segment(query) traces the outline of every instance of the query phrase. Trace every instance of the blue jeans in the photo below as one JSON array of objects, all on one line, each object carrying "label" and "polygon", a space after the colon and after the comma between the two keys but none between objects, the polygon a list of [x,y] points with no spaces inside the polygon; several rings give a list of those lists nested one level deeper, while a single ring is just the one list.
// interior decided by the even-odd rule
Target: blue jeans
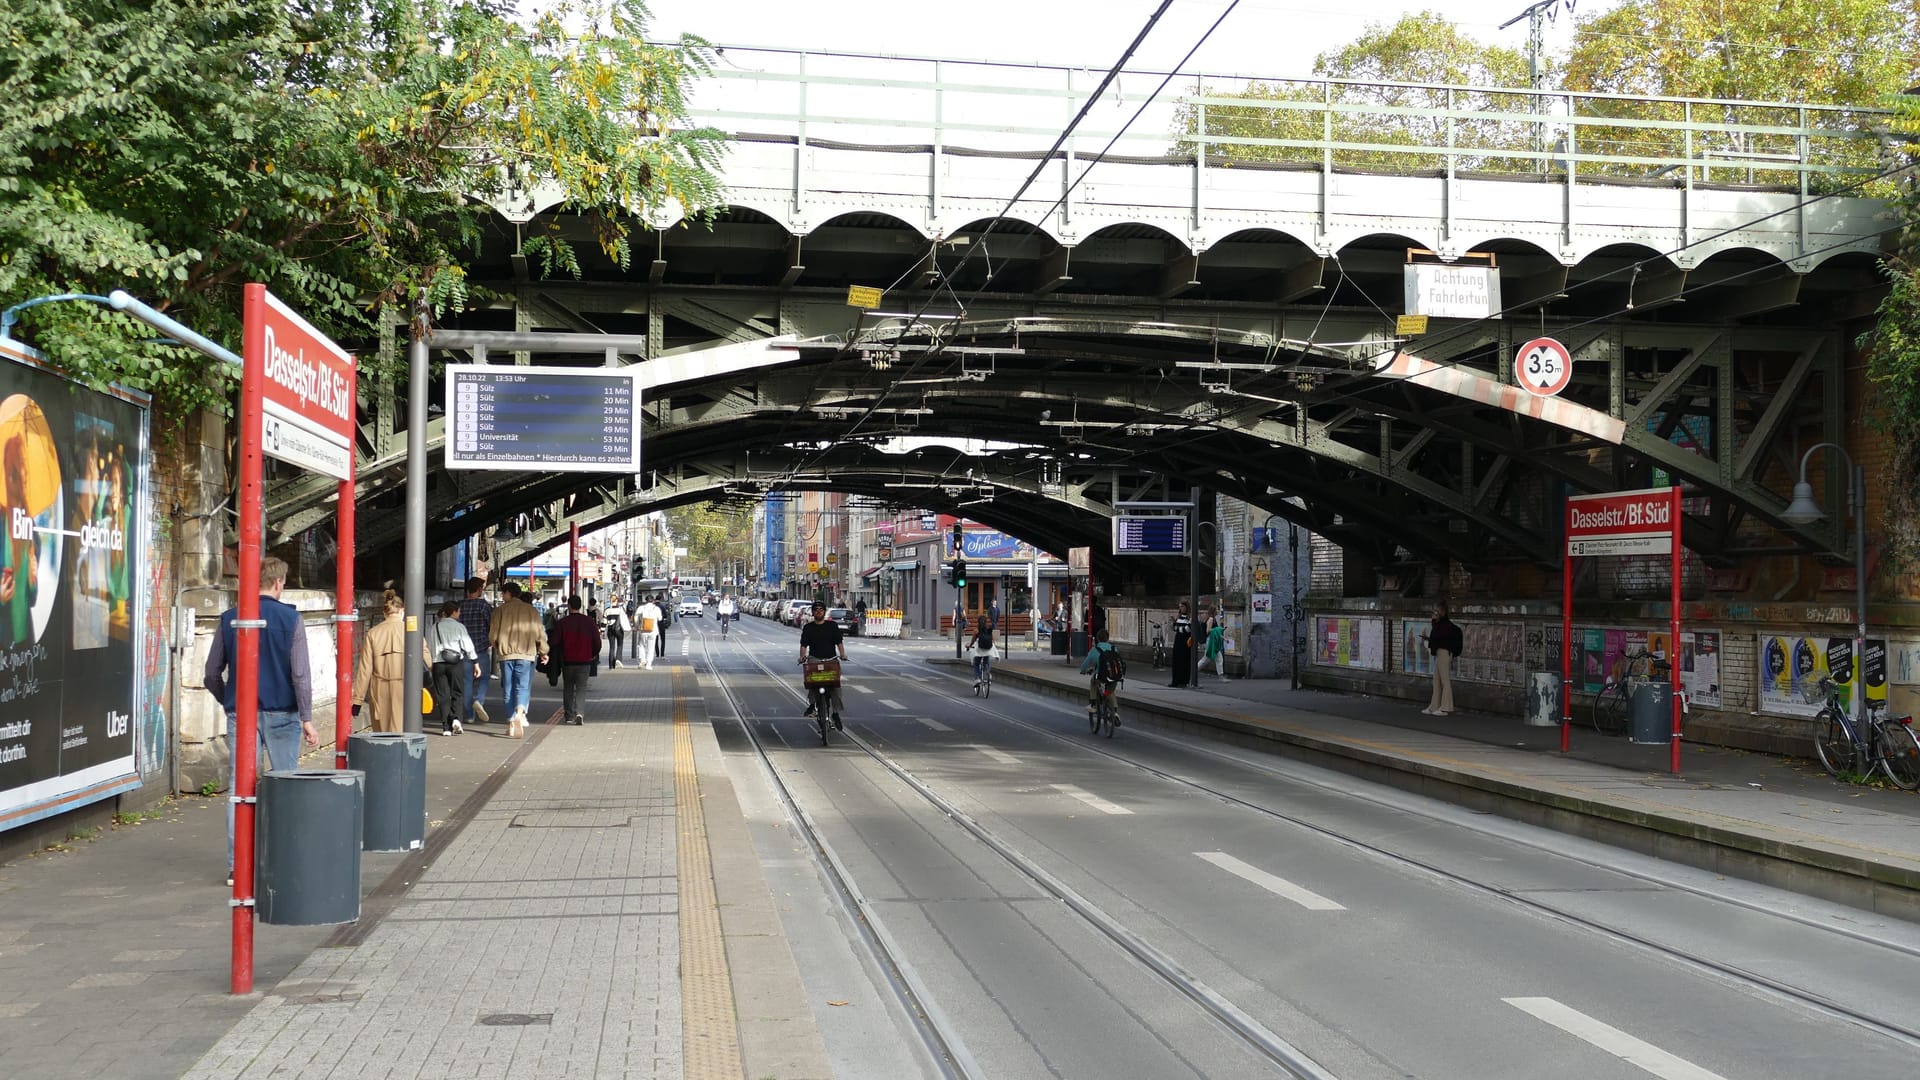
[{"label": "blue jeans", "polygon": [[[302,735],[302,725],[297,711],[259,710],[257,718],[258,747],[265,750],[270,770],[289,770],[297,768]],[[234,753],[235,718],[229,714],[227,736],[230,752],[229,795],[237,794],[238,753]],[[229,800],[227,811],[227,861],[230,873],[234,865],[234,804]]]},{"label": "blue jeans", "polygon": [[479,667],[480,676],[472,676],[472,666],[462,664],[462,723],[471,723],[474,718],[473,705],[477,702],[483,702],[492,673],[491,651],[482,647],[478,652],[478,658],[474,663]]},{"label": "blue jeans", "polygon": [[501,660],[498,665],[503,692],[504,706],[509,717],[515,712],[525,710],[530,706],[531,680],[533,669],[533,660]]}]

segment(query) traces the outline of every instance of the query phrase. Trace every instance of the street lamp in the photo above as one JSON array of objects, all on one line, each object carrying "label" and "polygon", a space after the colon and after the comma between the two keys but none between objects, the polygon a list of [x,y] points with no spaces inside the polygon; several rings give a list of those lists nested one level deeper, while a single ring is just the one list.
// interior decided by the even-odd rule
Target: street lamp
[{"label": "street lamp", "polygon": [[1825,448],[1837,451],[1850,469],[1852,482],[1848,502],[1854,525],[1854,557],[1856,584],[1856,623],[1854,644],[1852,710],[1856,732],[1864,729],[1865,713],[1866,676],[1864,667],[1867,611],[1866,581],[1865,506],[1866,489],[1863,468],[1856,464],[1843,446],[1824,441],[1808,448],[1803,456],[1790,505],[1778,516],[1789,524],[1804,525],[1824,519],[1826,515],[1814,499],[1812,487],[1807,479],[1807,465],[1815,451]]}]

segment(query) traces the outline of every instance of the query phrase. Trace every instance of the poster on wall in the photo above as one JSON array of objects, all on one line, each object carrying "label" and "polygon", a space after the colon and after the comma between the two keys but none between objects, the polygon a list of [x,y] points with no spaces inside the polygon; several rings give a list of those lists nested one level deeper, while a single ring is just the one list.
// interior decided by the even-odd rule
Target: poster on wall
[{"label": "poster on wall", "polygon": [[[1760,635],[1757,642],[1759,711],[1776,715],[1812,717],[1826,704],[1820,695],[1819,680],[1825,676],[1834,679],[1842,707],[1850,709],[1855,682],[1854,645],[1853,637],[1819,637],[1792,635]],[[1885,704],[1888,689],[1887,646],[1885,640],[1868,638],[1866,644],[1864,670],[1868,705]]]},{"label": "poster on wall", "polygon": [[[1663,664],[1672,651],[1669,647],[1670,631],[1663,630],[1577,627],[1574,632],[1573,676],[1576,692],[1597,693],[1608,683],[1631,674],[1645,675],[1650,669],[1648,661],[1634,661],[1633,655],[1646,651]],[[1723,638],[1718,630],[1682,631],[1680,655],[1680,682],[1694,704],[1706,708],[1723,708],[1720,665]]]},{"label": "poster on wall", "polygon": [[144,706],[138,686],[144,635],[133,632],[144,618],[135,586],[146,570],[140,554],[147,546],[144,478],[148,470],[148,421],[144,400],[86,389],[32,363],[23,353],[0,351],[0,540],[0,831],[138,786],[133,722]]},{"label": "poster on wall", "polygon": [[[1524,683],[1524,626],[1518,622],[1459,622],[1463,639],[1463,652],[1455,660],[1452,675],[1455,680],[1517,686]],[[1430,632],[1430,619],[1408,618],[1401,621],[1401,669],[1404,674],[1431,676],[1433,658],[1422,635]]]},{"label": "poster on wall", "polygon": [[1272,622],[1272,561],[1267,555],[1251,555],[1249,559],[1249,579],[1251,587],[1250,613],[1252,624],[1268,624]]},{"label": "poster on wall", "polygon": [[1378,671],[1385,671],[1384,645],[1385,620],[1375,617],[1316,616],[1315,621],[1313,662],[1317,665]]}]

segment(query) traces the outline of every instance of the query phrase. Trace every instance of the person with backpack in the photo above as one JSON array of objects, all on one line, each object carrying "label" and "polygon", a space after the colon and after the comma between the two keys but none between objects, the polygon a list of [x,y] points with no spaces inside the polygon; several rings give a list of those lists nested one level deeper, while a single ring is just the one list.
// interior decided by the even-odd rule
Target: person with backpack
[{"label": "person with backpack", "polygon": [[1222,613],[1216,608],[1206,621],[1206,631],[1204,639],[1204,652],[1200,666],[1218,676],[1224,676],[1224,656],[1226,632]]},{"label": "person with backpack", "polygon": [[975,630],[972,636],[970,652],[975,678],[973,684],[974,688],[979,688],[985,676],[985,671],[992,661],[994,646],[994,633],[995,627],[992,621],[984,617],[975,623]]},{"label": "person with backpack", "polygon": [[1463,649],[1464,637],[1462,629],[1450,620],[1448,605],[1444,600],[1435,604],[1431,626],[1422,636],[1432,656],[1432,688],[1429,706],[1422,710],[1422,714],[1444,716],[1454,712],[1452,697],[1451,666]]},{"label": "person with backpack", "polygon": [[637,609],[636,616],[638,631],[635,638],[637,650],[641,655],[639,661],[643,669],[650,670],[653,666],[659,632],[659,627],[663,614],[653,598],[649,595]]},{"label": "person with backpack", "polygon": [[1191,612],[1188,601],[1182,599],[1178,606],[1178,610],[1172,622],[1171,635],[1171,687],[1184,687],[1189,685],[1195,669],[1193,652],[1194,640],[1194,631]]},{"label": "person with backpack", "polygon": [[[1110,643],[1108,634],[1104,629],[1096,634],[1096,643],[1087,655],[1080,670],[1080,674],[1091,674],[1088,695],[1088,709],[1090,716],[1095,712],[1100,701],[1108,692],[1108,687],[1117,687],[1125,678],[1126,666],[1116,647]],[[1115,726],[1119,723],[1116,715]]]}]

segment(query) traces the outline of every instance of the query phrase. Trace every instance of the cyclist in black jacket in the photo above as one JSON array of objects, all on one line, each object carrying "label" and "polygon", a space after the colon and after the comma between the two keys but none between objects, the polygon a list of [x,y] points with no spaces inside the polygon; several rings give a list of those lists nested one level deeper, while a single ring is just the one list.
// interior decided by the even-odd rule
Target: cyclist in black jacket
[{"label": "cyclist in black jacket", "polygon": [[[847,658],[842,630],[838,624],[825,618],[827,609],[825,602],[815,601],[812,606],[812,619],[802,627],[800,638],[800,661],[838,659],[844,662]],[[843,703],[841,686],[834,686],[830,700],[831,716],[836,729],[842,728],[841,712]],[[814,716],[814,710],[810,699],[805,715]]]}]

